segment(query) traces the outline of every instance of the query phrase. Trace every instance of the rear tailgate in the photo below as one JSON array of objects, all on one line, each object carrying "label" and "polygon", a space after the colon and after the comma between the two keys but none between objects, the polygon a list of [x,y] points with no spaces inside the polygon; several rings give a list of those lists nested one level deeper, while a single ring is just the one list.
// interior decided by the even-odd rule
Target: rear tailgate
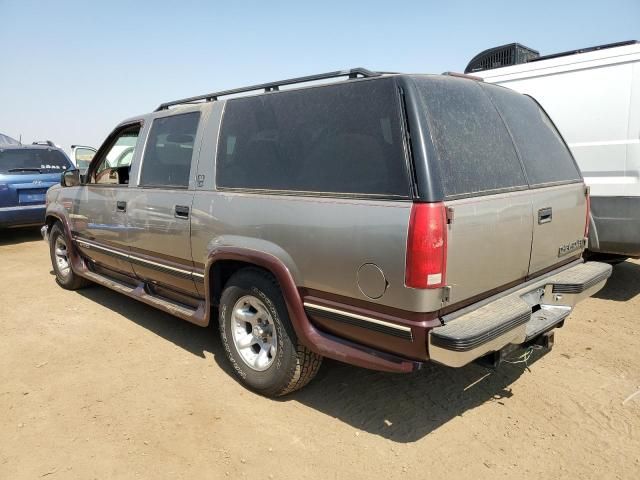
[{"label": "rear tailgate", "polygon": [[453,218],[448,231],[447,274],[447,284],[451,287],[448,301],[452,304],[482,294],[486,294],[500,287],[505,288],[513,283],[523,281],[528,274],[532,233],[531,210],[531,200],[526,189],[525,191],[464,199],[446,202],[447,207],[453,208]]},{"label": "rear tailgate", "polygon": [[528,273],[533,230],[531,193],[509,133],[491,100],[480,88],[478,82],[448,77],[427,76],[415,78],[415,85],[429,119],[429,136],[438,155],[430,155],[440,174],[445,202],[451,213],[447,243],[446,283],[450,287],[449,303],[455,303],[524,280]]},{"label": "rear tailgate", "polygon": [[433,154],[428,157],[441,182],[445,204],[449,211],[446,275],[449,304],[485,296],[524,282],[527,276],[577,255],[582,251],[586,216],[586,200],[581,175],[566,145],[550,120],[533,99],[504,88],[464,79],[425,76],[413,77],[417,94],[422,99],[428,122],[428,137],[433,145]]},{"label": "rear tailgate", "polygon": [[24,174],[0,175],[0,207],[15,207],[35,205],[43,205],[45,201],[46,192],[48,188],[60,182],[60,173],[50,174],[42,174],[22,173]]},{"label": "rear tailgate", "polygon": [[545,112],[532,98],[492,85],[482,85],[500,113],[511,134],[524,168],[530,187],[533,217],[533,237],[529,275],[536,273],[582,253],[585,247],[585,227],[587,218],[587,203],[586,190],[578,168],[566,144]]},{"label": "rear tailgate", "polygon": [[581,184],[571,184],[555,187],[545,188],[533,191],[534,231],[529,273],[534,274],[582,253],[585,246],[584,233],[586,217],[586,204],[585,187]]}]

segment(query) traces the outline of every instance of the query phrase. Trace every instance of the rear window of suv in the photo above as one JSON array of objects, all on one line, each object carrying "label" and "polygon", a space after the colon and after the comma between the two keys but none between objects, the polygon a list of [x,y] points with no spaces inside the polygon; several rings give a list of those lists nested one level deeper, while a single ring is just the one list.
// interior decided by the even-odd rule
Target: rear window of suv
[{"label": "rear window of suv", "polygon": [[28,173],[39,172],[43,173],[60,172],[72,168],[71,163],[63,153],[57,150],[29,148],[4,149],[0,148],[0,173]]},{"label": "rear window of suv", "polygon": [[426,76],[413,78],[428,115],[428,123],[432,140],[437,154],[433,160],[437,162],[441,177],[445,196],[451,198],[469,195],[527,188],[527,182],[523,170],[508,132],[489,97],[483,93],[476,82],[449,77]]},{"label": "rear window of suv", "polygon": [[216,182],[218,187],[266,190],[404,197],[409,195],[409,186],[401,125],[400,107],[397,90],[392,79],[380,79],[372,81],[361,81],[227,100],[218,145]]},{"label": "rear window of suv", "polygon": [[486,194],[538,186],[579,181],[582,177],[565,143],[547,115],[532,98],[502,87],[452,77],[413,77],[427,114],[429,131],[436,153],[431,161],[437,162],[446,198],[455,198],[473,195]]},{"label": "rear window of suv", "polygon": [[515,92],[506,88],[487,84],[481,84],[481,88],[490,96],[502,116],[512,135],[525,169],[529,183],[533,186],[555,183],[562,183],[580,180],[581,177],[577,166],[563,140],[547,115],[532,98]]}]

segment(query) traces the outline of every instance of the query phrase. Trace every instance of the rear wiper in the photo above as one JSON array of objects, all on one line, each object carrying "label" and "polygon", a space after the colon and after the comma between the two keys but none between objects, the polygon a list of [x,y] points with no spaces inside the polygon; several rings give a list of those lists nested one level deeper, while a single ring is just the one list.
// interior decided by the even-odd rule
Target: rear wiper
[{"label": "rear wiper", "polygon": [[16,172],[27,172],[32,171],[41,173],[42,170],[39,168],[15,168],[7,170],[9,173]]}]

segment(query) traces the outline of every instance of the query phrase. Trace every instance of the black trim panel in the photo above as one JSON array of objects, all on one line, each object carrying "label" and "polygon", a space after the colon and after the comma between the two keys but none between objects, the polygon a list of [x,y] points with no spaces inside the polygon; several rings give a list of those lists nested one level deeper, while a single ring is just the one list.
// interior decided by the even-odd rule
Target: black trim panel
[{"label": "black trim panel", "polygon": [[358,327],[411,341],[413,341],[413,336],[411,330],[398,329],[381,324],[364,320],[358,318],[324,310],[323,309],[305,306],[305,312],[310,316],[314,316],[321,317],[338,322]]}]

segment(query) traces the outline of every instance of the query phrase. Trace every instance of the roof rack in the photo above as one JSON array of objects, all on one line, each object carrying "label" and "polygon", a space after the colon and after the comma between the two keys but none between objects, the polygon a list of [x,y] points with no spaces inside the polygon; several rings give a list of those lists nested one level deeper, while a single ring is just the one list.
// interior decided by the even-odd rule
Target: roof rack
[{"label": "roof rack", "polygon": [[36,141],[32,142],[32,145],[46,145],[52,147],[56,147],[56,145],[50,140],[43,140],[41,141]]},{"label": "roof rack", "polygon": [[346,77],[353,79],[360,77],[365,78],[380,76],[382,73],[373,71],[363,68],[354,68],[349,70],[343,70],[282,80],[278,81],[227,90],[207,94],[198,96],[190,97],[160,104],[155,111],[165,110],[172,106],[194,103],[203,101],[208,102],[218,100],[219,97],[265,89],[264,92],[269,92],[278,91],[281,86],[303,83],[333,78]]},{"label": "roof rack", "polygon": [[484,78],[476,76],[463,73],[456,72],[450,71],[446,71],[441,74],[443,75],[455,77],[460,78],[464,78],[473,80],[481,82],[484,82]]}]

